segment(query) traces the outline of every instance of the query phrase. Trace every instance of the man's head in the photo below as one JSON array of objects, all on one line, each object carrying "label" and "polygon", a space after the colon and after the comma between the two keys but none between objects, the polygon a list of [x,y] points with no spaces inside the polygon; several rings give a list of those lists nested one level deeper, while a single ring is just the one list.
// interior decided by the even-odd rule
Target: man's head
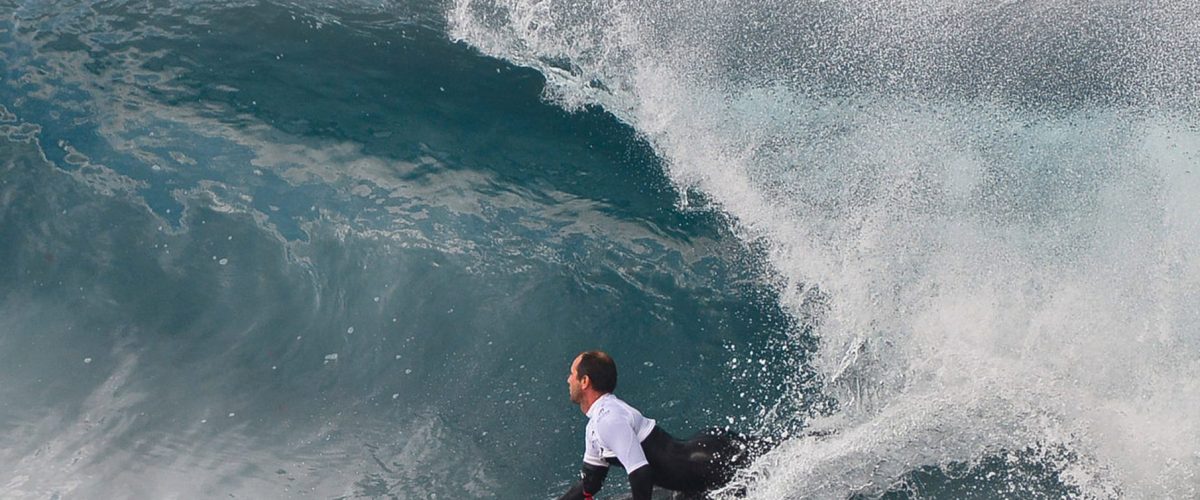
[{"label": "man's head", "polygon": [[588,394],[594,392],[596,396],[614,392],[617,381],[617,371],[615,363],[609,355],[602,351],[587,351],[578,355],[573,361],[568,379],[571,402],[582,403]]}]

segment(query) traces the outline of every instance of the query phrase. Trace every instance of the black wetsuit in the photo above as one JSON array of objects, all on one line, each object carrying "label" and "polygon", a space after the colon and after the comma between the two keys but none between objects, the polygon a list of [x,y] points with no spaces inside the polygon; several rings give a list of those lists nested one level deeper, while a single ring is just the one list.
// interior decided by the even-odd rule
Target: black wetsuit
[{"label": "black wetsuit", "polygon": [[[629,475],[634,500],[649,500],[654,485],[678,492],[676,498],[701,498],[703,493],[722,486],[729,482],[736,470],[748,464],[753,458],[753,453],[758,447],[754,440],[742,434],[715,429],[702,432],[687,440],[677,440],[660,428],[656,426],[641,443],[641,447],[650,465],[639,468]],[[609,468],[585,464],[581,473],[581,480],[558,500],[586,500],[598,492]],[[617,459],[607,459],[611,464],[621,466]]]}]

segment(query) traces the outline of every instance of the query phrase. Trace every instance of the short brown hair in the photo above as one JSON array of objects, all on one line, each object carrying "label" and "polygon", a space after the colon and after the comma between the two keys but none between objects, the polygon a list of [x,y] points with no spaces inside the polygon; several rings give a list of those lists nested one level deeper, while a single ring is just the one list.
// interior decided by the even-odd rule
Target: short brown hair
[{"label": "short brown hair", "polygon": [[587,351],[580,354],[580,360],[577,367],[577,375],[580,380],[585,376],[590,378],[592,387],[602,393],[610,393],[615,390],[617,383],[617,368],[614,360],[606,353],[602,351]]}]

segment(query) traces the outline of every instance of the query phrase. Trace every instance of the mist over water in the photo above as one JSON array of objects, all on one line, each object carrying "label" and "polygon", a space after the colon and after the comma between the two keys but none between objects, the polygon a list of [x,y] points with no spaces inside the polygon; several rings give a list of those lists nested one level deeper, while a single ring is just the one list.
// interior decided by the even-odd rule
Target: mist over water
[{"label": "mist over water", "polygon": [[[587,2],[461,1],[451,10],[452,33],[487,53],[539,69],[550,80],[545,95],[569,109],[595,103],[629,123],[654,145],[674,182],[695,189],[733,216],[742,238],[763,243],[783,281],[781,305],[811,326],[821,346],[810,362],[839,408],[805,424],[837,431],[828,439],[794,438],[764,458],[743,478],[752,498],[806,498],[923,490],[911,472],[944,464],[946,473],[965,467],[980,480],[957,495],[1065,495],[1090,497],[1191,498],[1200,490],[1200,357],[1200,327],[1194,305],[1200,300],[1196,245],[1200,240],[1200,136],[1196,53],[1200,12],[1186,2],[863,3],[859,2]],[[1032,463],[1063,483],[1057,492],[1032,490],[1020,464]]]}]

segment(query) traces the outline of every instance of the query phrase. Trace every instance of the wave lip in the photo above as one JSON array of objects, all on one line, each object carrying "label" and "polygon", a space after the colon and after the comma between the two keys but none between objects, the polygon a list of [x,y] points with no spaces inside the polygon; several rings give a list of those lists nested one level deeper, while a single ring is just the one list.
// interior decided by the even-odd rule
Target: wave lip
[{"label": "wave lip", "polygon": [[784,306],[815,326],[822,348],[812,363],[841,407],[836,415],[810,424],[840,429],[826,441],[795,439],[758,463],[748,481],[752,497],[830,497],[855,492],[882,492],[907,471],[1033,448],[1070,450],[1066,464],[1051,464],[1071,495],[1187,498],[1200,492],[1200,427],[1190,415],[1200,413],[1200,319],[1190,306],[1200,300],[1200,237],[1197,159],[1200,155],[1194,62],[1181,57],[1200,42],[1197,14],[1181,2],[1115,3],[1102,10],[1080,5],[911,2],[901,6],[831,2],[786,4],[583,2],[458,0],[449,9],[451,34],[494,56],[539,69],[547,78],[546,96],[567,108],[600,105],[650,138],[677,184],[701,190],[736,218],[742,236],[765,242],[784,283]]}]

